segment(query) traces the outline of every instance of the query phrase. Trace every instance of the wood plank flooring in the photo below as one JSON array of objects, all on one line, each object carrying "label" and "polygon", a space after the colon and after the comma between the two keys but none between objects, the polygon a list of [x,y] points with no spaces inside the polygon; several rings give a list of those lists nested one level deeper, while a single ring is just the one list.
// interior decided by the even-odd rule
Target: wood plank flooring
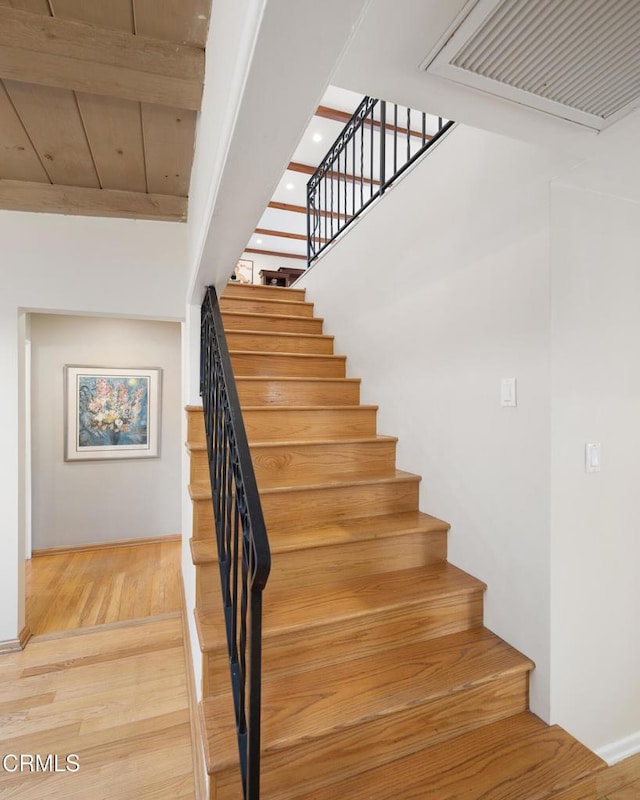
[{"label": "wood plank flooring", "polygon": [[177,575],[180,568],[180,543],[172,540],[168,542],[52,555],[42,555],[27,561],[27,599],[26,610],[27,624],[34,635],[68,630],[101,624],[163,615],[179,611],[181,600]]},{"label": "wood plank flooring", "polygon": [[618,763],[599,775],[597,780],[598,800],[640,800],[640,753]]},{"label": "wood plank flooring", "polygon": [[[168,800],[175,797],[193,800],[194,790],[189,715],[181,618],[176,614],[167,618],[101,626],[71,635],[35,637],[23,652],[5,655],[0,660],[0,755],[0,798],[14,800],[114,800]],[[14,754],[46,757],[57,754],[58,771],[19,771]],[[65,765],[76,762],[80,769],[66,772]],[[71,754],[77,755],[77,760],[66,759]]]},{"label": "wood plank flooring", "polygon": [[[168,542],[40,556],[27,562],[27,622],[35,634],[23,652],[0,656],[0,798],[10,800],[115,800],[193,800],[195,791],[179,575],[181,542]],[[26,759],[21,770],[18,758]]]}]

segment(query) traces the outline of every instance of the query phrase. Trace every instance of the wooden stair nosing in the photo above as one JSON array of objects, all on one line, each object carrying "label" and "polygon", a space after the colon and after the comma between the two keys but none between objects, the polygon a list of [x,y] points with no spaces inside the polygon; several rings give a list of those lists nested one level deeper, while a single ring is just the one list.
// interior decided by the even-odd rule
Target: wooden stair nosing
[{"label": "wooden stair nosing", "polygon": [[[227,297],[238,296],[237,290],[245,291],[249,294],[264,295],[272,293],[275,295],[305,296],[306,289],[301,288],[278,286],[269,286],[262,284],[252,284],[233,282],[228,282],[220,296],[224,298],[225,294]],[[226,294],[229,289],[231,294]]]},{"label": "wooden stair nosing", "polygon": [[[293,746],[300,741],[319,740],[347,727],[352,728],[406,711],[516,674],[524,676],[534,667],[531,662],[484,627],[376,653],[368,657],[270,680],[263,680],[262,697],[262,755]],[[209,740],[213,753],[212,764],[213,772],[231,766],[236,760],[235,741],[228,735],[234,720],[221,719],[218,710],[225,707],[228,701],[220,693],[204,700],[210,714]]]},{"label": "wooden stair nosing", "polygon": [[[256,297],[242,296],[236,296],[230,295],[226,296],[222,295],[219,299],[225,302],[225,304],[232,303],[255,302],[266,303],[270,305],[274,308],[280,307],[284,305],[307,306],[313,306],[313,302],[289,299],[264,297],[257,295]],[[227,306],[225,311],[229,310]],[[221,313],[225,313],[223,310]]]},{"label": "wooden stair nosing", "polygon": [[551,800],[577,783],[589,778],[607,765],[558,726],[548,726],[528,711],[516,715],[431,746],[383,767],[376,767],[344,781],[336,781],[314,793],[314,800],[334,800],[338,797],[348,800],[375,796],[376,800],[422,800],[425,786],[429,786],[430,795],[441,800],[484,800],[489,797],[493,800]]},{"label": "wooden stair nosing", "polygon": [[[271,554],[284,553],[299,549],[313,549],[331,547],[338,545],[390,538],[400,538],[406,535],[421,533],[426,535],[447,532],[451,526],[442,520],[420,512],[404,512],[406,513],[369,518],[353,518],[340,525],[328,524],[305,528],[299,528],[287,536],[286,540],[271,544]],[[217,563],[216,540],[212,537],[208,539],[189,540],[194,564]]]},{"label": "wooden stair nosing", "polygon": [[[229,351],[231,358],[238,356],[248,356],[264,358],[280,358],[285,357],[310,363],[314,360],[327,359],[346,361],[346,356],[339,354],[328,354],[302,353],[278,351],[231,350]],[[234,369],[234,375],[237,380],[254,376],[236,373]],[[268,375],[259,377],[270,377]],[[280,377],[273,375],[274,378]],[[294,378],[296,376],[288,376]]]},{"label": "wooden stair nosing", "polygon": [[[319,591],[317,587],[282,588],[269,593],[269,602],[264,604],[263,621],[263,642],[292,633],[308,632],[312,629],[339,626],[349,620],[372,617],[389,611],[411,607],[427,607],[458,598],[485,592],[487,585],[445,561],[441,564],[367,576],[329,581]],[[200,645],[203,652],[227,646],[219,626],[221,609],[218,605],[195,609],[200,637]]]},{"label": "wooden stair nosing", "polygon": [[234,329],[226,331],[227,337],[230,335],[249,335],[259,337],[257,338],[275,336],[290,340],[297,339],[301,339],[313,341],[335,341],[335,336],[327,334],[313,334],[273,331],[242,329]]},{"label": "wooden stair nosing", "polygon": [[243,324],[251,324],[253,330],[277,331],[280,326],[287,331],[290,326],[294,328],[313,329],[321,331],[324,327],[324,317],[304,317],[294,314],[269,314],[257,311],[221,311],[223,323],[226,331],[236,330],[234,323],[238,321]]},{"label": "wooden stair nosing", "polygon": [[[353,478],[346,480],[325,481],[309,484],[299,484],[260,488],[260,496],[310,491],[321,491],[326,489],[356,487],[374,484],[407,483],[417,483],[421,482],[421,476],[399,470],[396,470],[394,476],[376,477],[367,476],[360,479]],[[189,490],[190,498],[195,501],[210,500],[212,496],[211,487],[205,484],[189,484]]]}]

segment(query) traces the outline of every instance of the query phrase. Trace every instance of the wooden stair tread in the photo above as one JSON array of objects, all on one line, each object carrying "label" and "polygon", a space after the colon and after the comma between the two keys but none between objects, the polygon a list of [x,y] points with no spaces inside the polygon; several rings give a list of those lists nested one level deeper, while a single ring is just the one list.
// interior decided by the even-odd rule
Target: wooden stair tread
[{"label": "wooden stair tread", "polygon": [[[300,318],[295,315],[275,315],[262,312],[254,312],[238,310],[239,311],[221,311],[223,321],[226,314],[230,315],[246,317],[248,322],[253,318],[257,318],[275,320],[288,319],[297,321]],[[318,317],[314,317],[308,319],[324,322],[324,318]]]},{"label": "wooden stair tread", "polygon": [[229,297],[234,296],[239,296],[236,291],[240,290],[249,294],[269,294],[273,292],[274,296],[280,295],[284,297],[285,295],[294,296],[305,296],[306,289],[292,287],[274,286],[261,284],[243,283],[235,281],[229,281],[226,285],[221,294],[221,296]]},{"label": "wooden stair tread", "polygon": [[[294,359],[307,360],[311,362],[314,360],[323,359],[346,360],[346,356],[338,354],[327,354],[301,353],[278,351],[239,350],[235,349],[229,351],[231,357],[241,355],[245,355],[258,356],[262,358],[279,358],[286,357]],[[246,376],[240,373],[234,373],[236,380],[247,377],[253,377],[249,375]]]},{"label": "wooden stair tread", "polygon": [[[383,538],[399,537],[414,533],[436,533],[449,530],[449,524],[437,518],[421,512],[415,511],[372,517],[348,519],[338,523],[330,523],[301,527],[287,535],[286,540],[280,540],[276,543],[272,543],[271,549],[273,554],[300,549],[330,546]],[[217,547],[215,538],[190,540],[193,560],[195,564],[217,562]]]},{"label": "wooden stair tread", "polygon": [[[263,681],[262,698],[262,752],[271,752],[315,738],[319,739],[339,730],[384,717],[391,721],[394,715],[446,696],[516,673],[524,674],[533,668],[533,663],[485,628],[479,628],[372,654],[367,657]],[[233,718],[228,719],[222,713],[229,704],[224,692],[206,699],[203,703],[211,756],[209,763],[213,771],[231,766],[237,757]],[[330,741],[319,745],[330,748]]]},{"label": "wooden stair tread", "polygon": [[[482,592],[487,587],[484,583],[448,563],[444,562],[436,565],[348,578],[328,578],[321,586],[288,586],[284,583],[266,588],[263,612],[263,641],[288,633],[307,630],[317,626],[339,626],[348,620],[382,613],[386,611],[442,602],[448,598]],[[208,651],[226,646],[220,603],[215,605],[196,608],[196,616],[201,650]]]},{"label": "wooden stair tread", "polygon": [[273,382],[271,381],[299,383],[302,382],[320,385],[328,383],[336,383],[340,384],[349,383],[354,383],[361,384],[361,378],[347,378],[319,377],[310,376],[308,377],[282,376],[236,376],[236,381],[255,382]]},{"label": "wooden stair tread", "polygon": [[[260,495],[286,494],[299,491],[320,490],[339,487],[364,486],[375,484],[382,484],[412,482],[421,482],[421,476],[395,469],[395,474],[391,476],[377,477],[366,476],[361,478],[329,480],[323,482],[268,486],[263,485],[260,489]],[[211,487],[205,484],[189,484],[189,493],[192,500],[206,500],[212,497]]]},{"label": "wooden stair tread", "polygon": [[335,340],[334,335],[284,332],[244,329],[237,328],[226,332],[229,335],[249,335],[259,337],[266,337],[275,336],[293,340],[294,339],[321,340]]},{"label": "wooden stair tread", "polygon": [[293,296],[289,298],[281,297],[274,297],[274,298],[258,295],[254,298],[244,296],[228,294],[229,295],[222,295],[220,300],[224,300],[225,304],[231,302],[236,303],[240,303],[248,301],[254,301],[263,303],[272,304],[274,308],[284,304],[302,306],[312,306],[313,303],[303,300],[296,300]]},{"label": "wooden stair tread", "polygon": [[427,748],[386,765],[374,768],[343,781],[338,781],[313,792],[313,800],[363,800],[368,797],[383,800],[461,800],[553,800],[554,796],[606,767],[605,763],[558,726],[548,726],[529,712],[524,712]]},{"label": "wooden stair tread", "polygon": [[[338,440],[332,439],[309,439],[297,440],[265,441],[253,442],[250,447],[251,451],[258,451],[262,448],[279,448],[320,447],[328,445],[335,446],[354,444],[388,442],[397,443],[398,438],[393,436],[378,434],[374,436],[343,438]],[[188,441],[184,443],[188,451],[206,451],[206,442]]]},{"label": "wooden stair tread", "polygon": [[278,485],[277,481],[273,481],[271,486],[265,478],[260,488],[260,495],[273,495],[278,494],[282,495],[298,491],[319,490],[336,487],[363,486],[373,484],[383,484],[407,482],[421,482],[421,476],[395,469],[395,474],[390,476],[378,477],[367,476],[358,478],[327,480],[311,483],[297,483],[285,485]]}]

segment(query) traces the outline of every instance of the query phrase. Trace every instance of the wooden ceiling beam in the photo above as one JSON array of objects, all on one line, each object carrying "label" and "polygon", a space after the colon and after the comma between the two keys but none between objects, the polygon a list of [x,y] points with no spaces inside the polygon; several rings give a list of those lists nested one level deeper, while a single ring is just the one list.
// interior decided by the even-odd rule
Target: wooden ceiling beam
[{"label": "wooden ceiling beam", "polygon": [[201,48],[173,43],[81,22],[36,14],[0,5],[0,77],[25,82],[193,110],[200,110],[204,69],[204,52]]},{"label": "wooden ceiling beam", "polygon": [[[286,238],[307,242],[307,234],[299,234],[290,232],[268,229],[256,228],[254,233],[258,235],[271,236]],[[323,243],[327,240],[323,239],[318,239],[316,236],[315,241],[320,241]]]},{"label": "wooden ceiling beam", "polygon": [[254,232],[258,235],[273,236],[293,239],[295,240],[306,241],[308,237],[304,234],[300,234],[270,229],[256,228]]},{"label": "wooden ceiling beam", "polygon": [[[268,205],[269,208],[286,211],[305,214],[307,213],[306,207],[292,204],[288,204],[274,201],[270,201]],[[321,209],[317,212],[320,216],[347,219],[345,214],[336,212],[332,212]]]},{"label": "wooden ceiling beam", "polygon": [[[318,106],[314,115],[324,118],[340,122],[344,125],[351,119],[352,114],[325,106]],[[407,135],[407,127],[397,127],[391,123],[387,122],[385,127],[387,131],[393,133],[395,130],[399,134]],[[410,130],[409,132],[410,136],[422,139],[422,131]],[[364,121],[364,125],[371,126],[371,120],[368,116]],[[380,121],[374,119],[373,122],[374,127],[380,128]],[[424,139],[429,140],[433,138],[431,134],[426,134]]]},{"label": "wooden ceiling beam", "polygon": [[187,198],[183,197],[114,190],[55,185],[34,182],[0,179],[0,209],[36,212],[56,213],[77,215],[157,220],[181,222],[186,221],[187,205]]},{"label": "wooden ceiling beam", "polygon": [[[364,177],[361,178],[350,174],[339,173],[332,171],[326,174],[328,177],[340,180],[340,179],[352,182],[367,184],[379,185],[379,181]],[[313,175],[317,168],[310,165],[303,164],[298,162],[290,162],[287,168],[288,170],[304,174]]]},{"label": "wooden ceiling beam", "polygon": [[290,253],[267,250],[252,248],[245,248],[244,252],[249,253],[267,255],[274,256],[280,258],[288,258],[302,260],[307,260],[307,255],[302,255]]}]

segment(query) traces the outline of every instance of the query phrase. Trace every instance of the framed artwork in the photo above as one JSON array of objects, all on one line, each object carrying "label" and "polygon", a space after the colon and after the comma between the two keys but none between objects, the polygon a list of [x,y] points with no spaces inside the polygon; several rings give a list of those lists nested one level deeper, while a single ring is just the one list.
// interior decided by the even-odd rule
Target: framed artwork
[{"label": "framed artwork", "polygon": [[245,259],[240,259],[236,265],[232,279],[240,283],[253,283],[253,269],[254,271],[253,261]]},{"label": "framed artwork", "polygon": [[101,368],[68,365],[64,367],[65,375],[65,461],[146,458],[157,457],[159,453],[161,382],[161,368]]}]

